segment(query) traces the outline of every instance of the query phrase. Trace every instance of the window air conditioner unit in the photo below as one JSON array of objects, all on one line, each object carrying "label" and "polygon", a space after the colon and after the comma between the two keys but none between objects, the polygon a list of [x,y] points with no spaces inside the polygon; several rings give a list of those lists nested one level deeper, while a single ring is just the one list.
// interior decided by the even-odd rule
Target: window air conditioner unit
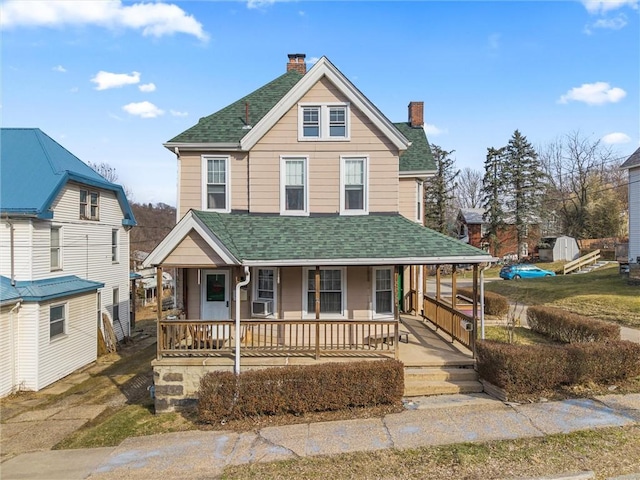
[{"label": "window air conditioner unit", "polygon": [[252,302],[252,315],[257,316],[265,316],[269,315],[273,313],[273,300],[259,300]]}]

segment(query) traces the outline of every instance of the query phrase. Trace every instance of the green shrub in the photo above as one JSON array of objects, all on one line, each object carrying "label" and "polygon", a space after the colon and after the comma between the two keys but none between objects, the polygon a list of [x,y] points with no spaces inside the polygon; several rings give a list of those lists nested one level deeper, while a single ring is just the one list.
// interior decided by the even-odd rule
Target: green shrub
[{"label": "green shrub", "polygon": [[527,312],[527,320],[530,328],[555,340],[566,343],[611,341],[620,340],[620,329],[618,325],[609,323],[575,314],[559,308],[539,306],[530,306]]},{"label": "green shrub", "polygon": [[198,394],[198,412],[201,421],[211,423],[257,415],[296,414],[384,404],[394,404],[400,402],[404,392],[404,368],[401,362],[389,359],[380,361],[366,361],[343,363],[330,363],[308,366],[290,366],[247,371],[237,376],[229,372],[210,372],[202,377]]},{"label": "green shrub", "polygon": [[[485,314],[497,316],[502,316],[507,314],[509,310],[509,304],[507,298],[497,293],[485,291],[484,294]],[[467,288],[458,288],[457,293],[473,300],[473,289]],[[477,301],[480,302],[480,295],[478,291]]]}]

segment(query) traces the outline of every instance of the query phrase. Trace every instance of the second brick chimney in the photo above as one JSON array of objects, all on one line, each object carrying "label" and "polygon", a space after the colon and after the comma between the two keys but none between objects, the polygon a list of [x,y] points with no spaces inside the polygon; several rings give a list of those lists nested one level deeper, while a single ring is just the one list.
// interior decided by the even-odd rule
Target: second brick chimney
[{"label": "second brick chimney", "polygon": [[411,101],[408,106],[408,122],[411,127],[424,127],[424,102],[421,101],[417,102]]},{"label": "second brick chimney", "polygon": [[298,72],[303,75],[306,74],[306,64],[305,59],[307,55],[298,53],[296,54],[288,54],[289,60],[287,64],[287,72],[294,70]]}]

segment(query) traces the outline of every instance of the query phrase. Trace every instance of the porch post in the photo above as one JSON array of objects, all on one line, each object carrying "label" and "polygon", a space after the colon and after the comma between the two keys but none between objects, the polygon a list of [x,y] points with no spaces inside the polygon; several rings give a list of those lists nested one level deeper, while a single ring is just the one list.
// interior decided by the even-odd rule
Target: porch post
[{"label": "porch post", "polygon": [[457,283],[457,266],[456,264],[452,264],[452,285],[451,302],[452,308],[456,309]]},{"label": "porch post", "polygon": [[436,265],[436,300],[439,302],[441,299],[441,265],[437,264],[439,265]]},{"label": "porch post", "polygon": [[424,319],[425,314],[424,299],[424,298],[427,294],[427,288],[428,284],[427,280],[428,276],[427,266],[423,264],[422,269],[422,294],[420,297],[421,315]]},{"label": "porch post", "polygon": [[315,355],[317,361],[320,356],[320,339],[319,341],[320,327],[319,323],[320,315],[320,267],[316,266],[314,279],[315,283],[315,314],[316,324],[315,333],[316,337],[315,342]]},{"label": "porch post", "polygon": [[474,264],[473,269],[473,330],[470,335],[470,344],[474,359],[476,356],[476,347],[478,319],[478,264]]},{"label": "porch post", "polygon": [[[161,359],[160,350],[164,344],[163,331],[161,327],[160,323],[162,319],[162,301],[161,296],[157,294],[156,296],[157,300],[157,359],[160,360]],[[156,266],[156,279],[157,285],[162,285],[163,274],[161,266]]]}]

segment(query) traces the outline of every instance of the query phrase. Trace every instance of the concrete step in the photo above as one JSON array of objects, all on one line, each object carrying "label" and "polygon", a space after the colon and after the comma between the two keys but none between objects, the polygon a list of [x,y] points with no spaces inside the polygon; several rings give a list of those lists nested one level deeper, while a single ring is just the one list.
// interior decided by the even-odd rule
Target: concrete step
[{"label": "concrete step", "polygon": [[417,396],[437,395],[463,393],[475,393],[482,392],[483,388],[478,379],[476,371],[472,368],[440,367],[414,367],[412,368],[405,368],[405,390],[404,395],[408,397]]}]

